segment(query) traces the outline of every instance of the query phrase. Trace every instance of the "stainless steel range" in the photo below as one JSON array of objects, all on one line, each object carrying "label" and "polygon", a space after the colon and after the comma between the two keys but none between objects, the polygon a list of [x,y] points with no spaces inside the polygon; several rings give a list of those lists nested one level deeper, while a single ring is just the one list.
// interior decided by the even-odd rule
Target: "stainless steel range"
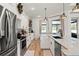
[{"label": "stainless steel range", "polygon": [[7,9],[4,9],[3,6],[0,6],[0,18],[1,16],[0,21],[0,56],[15,56],[17,53],[17,41],[15,28],[16,29],[15,27],[16,25],[15,26],[16,20],[16,15]]}]

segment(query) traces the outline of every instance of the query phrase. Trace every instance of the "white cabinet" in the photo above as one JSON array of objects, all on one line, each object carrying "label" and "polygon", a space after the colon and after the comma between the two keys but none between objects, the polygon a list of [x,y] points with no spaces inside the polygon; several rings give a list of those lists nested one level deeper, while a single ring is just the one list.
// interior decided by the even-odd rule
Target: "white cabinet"
[{"label": "white cabinet", "polygon": [[50,42],[48,37],[47,34],[41,34],[40,39],[40,45],[41,49],[50,49]]},{"label": "white cabinet", "polygon": [[26,47],[28,48],[30,44],[30,40],[31,41],[29,36],[25,39],[27,39],[26,44],[27,46]]},{"label": "white cabinet", "polygon": [[50,49],[53,56],[54,54],[54,40],[53,39],[49,37],[50,41]]},{"label": "white cabinet", "polygon": [[34,38],[34,34],[32,32],[30,35],[26,37],[27,41],[26,39],[26,46],[27,44],[26,48],[28,48],[31,43],[32,42]]},{"label": "white cabinet", "polygon": [[63,47],[61,47],[61,52],[62,56],[67,56],[67,53],[69,53],[67,48]]}]

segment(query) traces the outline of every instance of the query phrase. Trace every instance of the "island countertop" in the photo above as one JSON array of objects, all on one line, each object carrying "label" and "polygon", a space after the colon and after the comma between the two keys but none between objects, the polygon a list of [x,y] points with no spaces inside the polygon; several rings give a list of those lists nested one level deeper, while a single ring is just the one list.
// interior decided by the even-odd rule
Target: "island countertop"
[{"label": "island countertop", "polygon": [[66,54],[68,56],[79,56],[79,50],[77,49],[72,49],[68,44],[67,40],[60,39],[56,39],[51,35],[48,36],[53,40],[57,42],[63,47],[67,50],[63,50],[61,51],[65,53],[63,54]]},{"label": "island countertop", "polygon": [[66,40],[64,40],[61,38],[57,39],[59,38],[55,39],[52,35],[49,35],[50,38],[57,42],[62,46],[63,46],[63,47],[68,49],[69,48]]}]

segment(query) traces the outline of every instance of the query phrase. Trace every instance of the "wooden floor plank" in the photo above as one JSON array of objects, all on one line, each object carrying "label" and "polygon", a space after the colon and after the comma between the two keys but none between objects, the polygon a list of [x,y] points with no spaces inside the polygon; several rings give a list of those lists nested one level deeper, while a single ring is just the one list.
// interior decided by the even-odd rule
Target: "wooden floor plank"
[{"label": "wooden floor plank", "polygon": [[30,50],[30,51],[34,51],[34,56],[52,56],[51,52],[49,51],[51,50],[42,50],[40,47],[40,41],[41,40],[37,39],[38,40],[34,39],[26,52]]}]

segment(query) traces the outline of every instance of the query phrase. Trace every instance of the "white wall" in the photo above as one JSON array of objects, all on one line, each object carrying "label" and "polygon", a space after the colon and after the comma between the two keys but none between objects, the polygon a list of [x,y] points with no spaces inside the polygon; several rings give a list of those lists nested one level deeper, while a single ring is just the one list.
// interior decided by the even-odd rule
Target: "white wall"
[{"label": "white wall", "polygon": [[29,17],[24,14],[22,14],[20,20],[21,18],[21,28],[25,29],[28,33],[28,27],[29,29],[28,25]]},{"label": "white wall", "polygon": [[34,18],[36,19],[32,19],[32,22],[33,26],[32,24],[35,35],[35,38],[39,38],[40,34],[40,25],[39,27],[40,23],[40,19],[38,18]]}]

